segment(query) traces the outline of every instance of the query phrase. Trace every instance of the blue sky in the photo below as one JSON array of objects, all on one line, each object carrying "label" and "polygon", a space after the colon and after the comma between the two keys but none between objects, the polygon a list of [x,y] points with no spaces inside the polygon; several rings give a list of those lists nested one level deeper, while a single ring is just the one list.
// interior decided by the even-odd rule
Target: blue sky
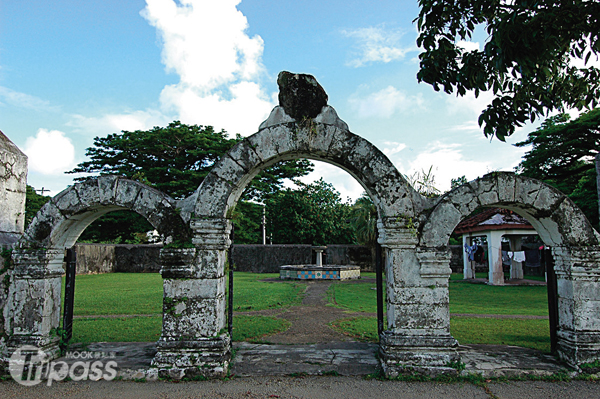
[{"label": "blue sky", "polygon": [[[524,151],[510,144],[523,140],[536,126],[525,126],[504,143],[485,138],[475,121],[491,97],[483,93],[477,100],[471,95],[463,98],[436,92],[429,85],[417,83],[418,57],[414,20],[418,14],[417,0],[363,1],[220,0],[216,1],[184,0],[55,0],[25,0],[0,3],[0,129],[29,156],[29,183],[38,189],[44,186],[55,194],[72,184],[72,176],[63,173],[85,160],[85,151],[95,137],[126,130],[144,129],[165,125],[174,120],[226,129],[230,134],[252,135],[277,102],[276,76],[281,70],[314,75],[328,93],[330,103],[354,133],[361,135],[384,151],[401,172],[408,175],[431,167],[439,190],[449,190],[450,179],[464,175],[470,180],[494,170],[514,170]],[[323,176],[345,197],[357,198],[363,189],[340,168],[319,163],[309,181]],[[482,36],[463,46],[482,46],[486,37]]]}]

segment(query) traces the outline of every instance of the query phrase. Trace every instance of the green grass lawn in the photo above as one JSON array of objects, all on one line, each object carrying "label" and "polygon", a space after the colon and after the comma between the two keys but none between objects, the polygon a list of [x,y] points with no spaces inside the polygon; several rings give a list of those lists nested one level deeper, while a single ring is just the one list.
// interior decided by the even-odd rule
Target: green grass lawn
[{"label": "green grass lawn", "polygon": [[[160,336],[162,321],[162,306],[163,292],[161,275],[155,273],[112,273],[93,275],[77,275],[75,285],[74,316],[136,315],[140,317],[126,317],[116,318],[98,317],[74,320],[72,343],[109,342],[137,342],[156,341]],[[267,278],[278,277],[278,274],[256,274],[235,272],[234,277],[234,311],[259,310],[286,307],[301,303],[304,286],[294,282],[273,283],[258,281]],[[236,315],[234,319],[233,340],[252,340],[289,329],[289,322],[271,317]],[[64,278],[62,295],[64,298]],[[148,317],[138,315],[153,315]]]},{"label": "green grass lawn", "polygon": [[[162,319],[162,278],[156,273],[113,273],[96,275],[80,275],[76,277],[75,315],[98,317],[74,320],[73,342],[128,341],[156,341],[160,335]],[[450,313],[494,314],[503,315],[547,315],[546,287],[542,286],[498,287],[463,282],[461,276],[453,275],[450,284]],[[516,345],[549,351],[548,321],[536,319],[506,319],[459,317],[451,317],[451,332],[462,344],[479,343]],[[300,304],[305,285],[294,282],[273,283],[259,280],[278,277],[278,274],[259,274],[235,272],[234,311],[250,311],[286,307]],[[328,296],[331,304],[354,312],[376,313],[375,282],[358,283],[340,282],[332,284]],[[271,317],[239,315],[234,316],[233,340],[253,340],[288,329],[289,322]],[[377,341],[376,317],[354,317],[336,321],[332,328],[365,341]],[[106,315],[138,315],[134,317],[107,318]],[[374,277],[374,273],[364,273],[362,277]]]},{"label": "green grass lawn", "polygon": [[[462,281],[462,275],[454,274],[450,280],[450,313],[492,314],[499,315],[525,315],[548,316],[546,286],[490,286],[483,284],[474,284]],[[550,348],[549,327],[548,320],[540,319],[506,319],[463,317],[451,317],[451,333],[462,344],[476,344],[480,343],[513,345],[537,349],[548,352]],[[376,292],[374,283],[356,284],[341,282],[332,285],[328,294],[331,303],[350,311],[372,313],[376,312]],[[354,317],[336,321],[330,325],[338,331],[364,341],[377,342],[377,321],[375,317]]]}]

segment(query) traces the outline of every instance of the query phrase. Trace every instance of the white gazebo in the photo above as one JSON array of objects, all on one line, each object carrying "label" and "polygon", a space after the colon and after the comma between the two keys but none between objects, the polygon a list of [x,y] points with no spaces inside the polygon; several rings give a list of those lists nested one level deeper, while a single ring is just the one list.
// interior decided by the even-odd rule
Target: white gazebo
[{"label": "white gazebo", "polygon": [[[510,251],[515,252],[521,251],[522,235],[537,235],[536,231],[527,220],[512,211],[500,208],[490,208],[464,220],[455,228],[454,233],[462,235],[463,251],[464,279],[475,278],[475,271],[465,250],[465,245],[472,246],[474,237],[485,237],[487,241],[487,247],[489,271],[488,284],[493,285],[504,285],[504,278],[501,241],[503,236],[509,240],[510,246]],[[523,279],[523,261],[517,261],[511,258],[510,279]]]}]

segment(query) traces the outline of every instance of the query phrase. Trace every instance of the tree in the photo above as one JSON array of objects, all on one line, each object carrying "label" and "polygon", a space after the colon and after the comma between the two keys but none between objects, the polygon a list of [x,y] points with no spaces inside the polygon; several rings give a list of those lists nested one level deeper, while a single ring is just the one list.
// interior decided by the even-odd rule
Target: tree
[{"label": "tree", "polygon": [[[85,150],[89,160],[81,163],[69,173],[114,174],[143,182],[177,199],[185,198],[195,191],[220,157],[243,138],[228,139],[226,131],[215,132],[212,126],[188,125],[175,121],[164,127],[155,127],[147,131],[123,131],[94,139],[94,146]],[[132,242],[140,242],[139,233],[147,231],[151,226],[137,215],[130,212],[105,214],[87,228],[81,236],[81,240]],[[313,165],[309,160],[301,159],[277,163],[258,174],[248,186],[240,202],[251,199],[263,200],[281,189],[285,179],[294,179],[307,174],[313,170]],[[238,234],[243,237],[244,226],[252,230],[250,219],[237,220]],[[74,180],[82,181],[88,177],[79,177]]]},{"label": "tree", "polygon": [[581,208],[593,225],[598,226],[598,199],[594,158],[600,148],[600,109],[595,109],[582,115],[574,121],[570,121],[568,115],[562,114],[546,119],[537,130],[529,134],[527,140],[514,144],[518,147],[532,146],[518,166],[517,171],[527,176],[539,179],[558,188],[567,195]]},{"label": "tree", "polygon": [[51,198],[51,197],[38,194],[32,186],[27,185],[26,188],[25,216],[25,229],[29,225],[35,216],[38,212]]},{"label": "tree", "polygon": [[[133,132],[125,131],[94,139],[94,146],[87,149],[85,154],[91,159],[81,163],[69,173],[113,174],[141,181],[177,199],[185,198],[195,191],[215,163],[234,145],[242,138],[228,139],[226,131],[215,132],[212,126],[188,125],[175,121],[164,127],[155,127],[147,131],[138,130]],[[314,166],[308,161],[303,159],[283,162],[277,164],[259,174],[246,191],[250,197],[259,197],[273,193],[282,187],[285,178],[293,179],[308,174]],[[74,180],[84,180],[86,177],[79,177]]]},{"label": "tree", "polygon": [[[435,89],[464,96],[467,91],[473,91],[476,97],[482,91],[491,91],[496,97],[479,116],[479,124],[484,126],[484,134],[488,137],[494,136],[503,141],[525,122],[555,110],[562,110],[566,107],[581,109],[595,107],[600,97],[600,70],[589,65],[590,58],[596,58],[600,50],[600,2],[581,0],[419,0],[421,10],[417,20],[419,35],[416,44],[425,50],[420,56],[420,69],[417,75],[418,81],[430,84]],[[459,41],[469,41],[479,26],[485,26],[488,37],[482,50],[465,50]],[[580,59],[584,67],[575,67],[570,59]]]},{"label": "tree", "polygon": [[349,222],[351,218],[351,208],[349,204],[342,203],[340,195],[331,184],[327,183],[321,179],[310,184],[297,183],[300,187],[296,190],[289,189],[282,190],[266,200],[267,226],[268,232],[274,243],[283,244],[308,244],[315,245],[338,244],[350,244],[354,242],[353,229]]},{"label": "tree", "polygon": [[352,208],[353,217],[352,222],[355,232],[356,242],[361,245],[367,246],[371,250],[372,259],[375,259],[377,242],[377,224],[378,216],[377,209],[371,198],[365,192],[363,195],[357,199]]}]

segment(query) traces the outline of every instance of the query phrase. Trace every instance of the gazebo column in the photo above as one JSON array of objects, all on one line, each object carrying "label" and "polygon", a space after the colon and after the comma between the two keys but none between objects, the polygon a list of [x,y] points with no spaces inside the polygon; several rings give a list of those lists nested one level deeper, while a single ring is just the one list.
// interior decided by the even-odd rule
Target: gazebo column
[{"label": "gazebo column", "polygon": [[488,266],[489,264],[488,281],[488,285],[504,285],[504,275],[502,261],[501,244],[502,232],[493,230],[486,233],[486,236],[488,244]]},{"label": "gazebo column", "polygon": [[462,234],[462,239],[463,247],[462,245],[463,255],[463,273],[464,279],[471,279],[475,278],[475,272],[472,266],[472,261],[469,260],[468,255],[465,250],[465,245],[472,246],[472,240],[470,236],[466,234]]},{"label": "gazebo column", "polygon": [[[523,268],[523,262],[518,262],[511,258],[510,279],[524,279]],[[511,235],[509,238],[510,246],[510,250],[513,252],[521,251],[522,246],[522,237],[520,236]]]},{"label": "gazebo column", "polygon": [[231,228],[228,219],[196,220],[192,222],[194,248],[166,248],[161,251],[161,274],[164,280],[163,317],[163,330],[157,345],[158,351],[151,365],[159,369],[159,376],[177,379],[200,376],[213,378],[226,376],[231,356],[231,341],[228,333],[224,332],[226,323],[225,278],[224,270],[228,248],[230,244],[229,233]]},{"label": "gazebo column", "polygon": [[448,365],[461,360],[456,350],[458,343],[450,334],[450,324],[448,282],[451,271],[450,266],[450,252],[424,248],[417,248],[416,234],[413,230],[394,225],[398,222],[388,221],[385,228],[380,224],[380,243],[384,249],[387,296],[387,330],[380,335],[380,361],[385,374],[392,377],[417,370],[433,374],[448,372],[454,372]]}]

